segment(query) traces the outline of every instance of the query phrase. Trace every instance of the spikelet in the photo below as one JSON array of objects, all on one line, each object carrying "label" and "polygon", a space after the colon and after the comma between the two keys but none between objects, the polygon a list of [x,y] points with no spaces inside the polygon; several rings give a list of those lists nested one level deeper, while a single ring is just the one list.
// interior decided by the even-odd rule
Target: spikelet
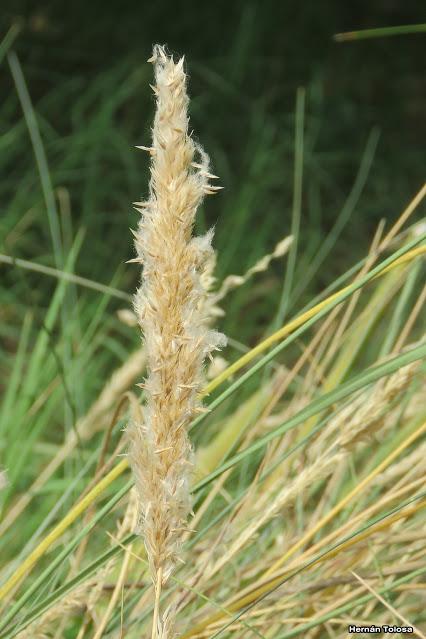
[{"label": "spikelet", "polygon": [[[208,293],[213,257],[212,230],[202,237],[191,237],[196,211],[205,194],[214,193],[218,187],[211,187],[208,157],[189,135],[188,128],[186,81],[182,58],[176,63],[157,45],[152,56],[155,73],[156,112],[152,134],[150,192],[148,201],[136,205],[142,216],[135,237],[137,261],[143,265],[142,283],[134,298],[134,309],[143,335],[147,358],[147,377],[143,385],[146,395],[143,424],[135,420],[129,426],[129,457],[139,498],[139,532],[143,535],[154,583],[165,584],[179,556],[181,532],[192,508],[189,488],[192,469],[192,452],[186,428],[195,412],[201,408],[198,396],[203,373],[203,362],[210,352],[226,344],[224,336],[210,329]],[[157,635],[167,632],[158,621]],[[163,616],[163,627],[168,624]]]},{"label": "spikelet", "polygon": [[251,267],[246,272],[244,275],[230,275],[225,278],[221,284],[220,288],[214,295],[214,301],[217,302],[221,300],[232,290],[244,284],[255,275],[266,271],[269,267],[271,261],[286,255],[293,242],[293,236],[290,235],[283,238],[277,243],[274,249],[270,254],[266,254]]},{"label": "spikelet", "polygon": [[364,402],[353,416],[350,422],[350,428],[343,429],[339,438],[339,444],[344,448],[352,447],[356,443],[366,439],[381,429],[385,424],[386,417],[392,402],[406,390],[419,366],[417,361],[398,370],[385,380],[381,380],[377,383],[373,392],[368,399],[364,397]]},{"label": "spikelet", "polygon": [[329,422],[324,430],[311,445],[308,452],[308,458],[314,459],[333,442],[343,449],[351,449],[355,444],[369,439],[386,425],[386,420],[393,402],[407,389],[419,367],[417,361],[398,370],[386,379],[379,380],[373,388],[362,392],[339,411]]}]

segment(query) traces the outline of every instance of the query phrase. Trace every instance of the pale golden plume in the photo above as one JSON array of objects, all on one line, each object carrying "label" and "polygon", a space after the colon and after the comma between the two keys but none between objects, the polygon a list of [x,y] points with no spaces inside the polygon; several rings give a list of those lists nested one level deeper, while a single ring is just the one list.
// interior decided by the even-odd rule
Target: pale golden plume
[{"label": "pale golden plume", "polygon": [[[129,427],[130,459],[139,496],[140,531],[144,538],[158,601],[160,588],[168,579],[179,556],[181,535],[191,510],[190,483],[192,468],[192,454],[187,427],[195,413],[200,410],[199,392],[205,357],[225,343],[224,336],[209,329],[208,281],[212,262],[212,230],[203,237],[192,237],[196,211],[205,194],[214,193],[219,187],[211,187],[208,157],[188,133],[188,99],[182,58],[176,63],[157,45],[152,58],[155,74],[156,111],[152,133],[152,146],[147,149],[151,156],[151,174],[149,200],[136,204],[141,216],[135,239],[137,258],[143,268],[141,285],[134,298],[134,307],[143,336],[147,357],[147,377],[143,385],[146,396],[143,420],[135,420]],[[154,614],[153,635],[164,636],[167,613],[161,622]]]}]

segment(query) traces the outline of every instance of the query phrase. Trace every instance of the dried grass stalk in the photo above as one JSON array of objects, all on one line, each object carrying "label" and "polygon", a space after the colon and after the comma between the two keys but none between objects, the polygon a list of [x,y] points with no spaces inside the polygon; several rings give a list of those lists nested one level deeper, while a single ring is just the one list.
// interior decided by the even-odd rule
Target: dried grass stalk
[{"label": "dried grass stalk", "polygon": [[[148,201],[136,205],[142,215],[135,235],[136,261],[143,265],[142,283],[134,298],[134,308],[143,334],[147,356],[147,378],[143,384],[146,394],[143,423],[134,422],[129,426],[130,449],[129,455],[139,497],[139,528],[144,538],[150,566],[158,597],[159,588],[167,581],[179,556],[180,537],[191,509],[190,482],[192,467],[192,452],[186,428],[196,411],[202,410],[198,395],[205,357],[225,343],[222,335],[210,329],[206,285],[212,261],[211,230],[203,237],[191,237],[197,208],[205,194],[213,193],[218,189],[208,184],[211,177],[206,154],[188,134],[186,79],[182,58],[176,63],[157,45],[151,59],[154,64],[155,76],[156,113],[152,132],[150,193]],[[166,618],[158,628],[158,636],[165,633]]]}]

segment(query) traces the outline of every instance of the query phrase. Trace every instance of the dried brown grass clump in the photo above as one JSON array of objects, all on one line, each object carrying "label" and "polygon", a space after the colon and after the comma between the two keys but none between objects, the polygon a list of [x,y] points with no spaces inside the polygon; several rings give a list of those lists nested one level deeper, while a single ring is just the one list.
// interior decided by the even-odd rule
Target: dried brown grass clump
[{"label": "dried brown grass clump", "polygon": [[[179,556],[180,537],[191,508],[189,487],[192,467],[192,453],[186,428],[195,412],[202,410],[198,396],[204,361],[208,354],[224,344],[224,336],[209,329],[206,281],[212,263],[211,230],[203,237],[191,237],[196,211],[205,194],[214,193],[218,187],[211,186],[208,159],[203,150],[193,141],[188,132],[186,80],[182,58],[176,63],[157,45],[152,56],[155,73],[156,112],[152,134],[150,192],[148,201],[136,204],[142,215],[135,237],[137,256],[136,261],[143,265],[142,283],[135,296],[134,307],[143,334],[147,357],[147,376],[144,385],[146,400],[142,422],[134,421],[129,428],[130,446],[130,459],[140,500],[140,530],[144,538],[153,578],[158,589],[167,581]],[[158,635],[164,631],[159,625]]]}]

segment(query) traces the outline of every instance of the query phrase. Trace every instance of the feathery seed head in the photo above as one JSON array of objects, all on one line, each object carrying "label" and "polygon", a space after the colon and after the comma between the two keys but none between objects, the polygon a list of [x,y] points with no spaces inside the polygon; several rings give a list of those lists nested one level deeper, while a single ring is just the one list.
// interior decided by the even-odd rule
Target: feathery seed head
[{"label": "feathery seed head", "polygon": [[196,211],[205,194],[214,191],[208,181],[214,177],[210,172],[208,155],[193,141],[188,131],[188,98],[182,57],[176,64],[161,47],[155,46],[151,60],[154,64],[155,80],[156,111],[152,133],[152,145],[148,148],[151,159],[151,174],[149,198],[142,206],[138,203],[141,216],[135,238],[137,258],[143,265],[142,281],[134,300],[134,309],[143,334],[147,356],[146,401],[143,424],[135,419],[129,428],[130,442],[130,457],[140,501],[140,530],[144,537],[154,581],[160,570],[164,583],[169,576],[179,555],[179,534],[191,510],[190,487],[192,452],[186,428],[195,412],[200,409],[199,392],[205,358],[214,350],[225,344],[224,336],[209,328],[211,317],[209,299],[214,253],[211,245],[213,229],[202,237],[192,237]]}]

